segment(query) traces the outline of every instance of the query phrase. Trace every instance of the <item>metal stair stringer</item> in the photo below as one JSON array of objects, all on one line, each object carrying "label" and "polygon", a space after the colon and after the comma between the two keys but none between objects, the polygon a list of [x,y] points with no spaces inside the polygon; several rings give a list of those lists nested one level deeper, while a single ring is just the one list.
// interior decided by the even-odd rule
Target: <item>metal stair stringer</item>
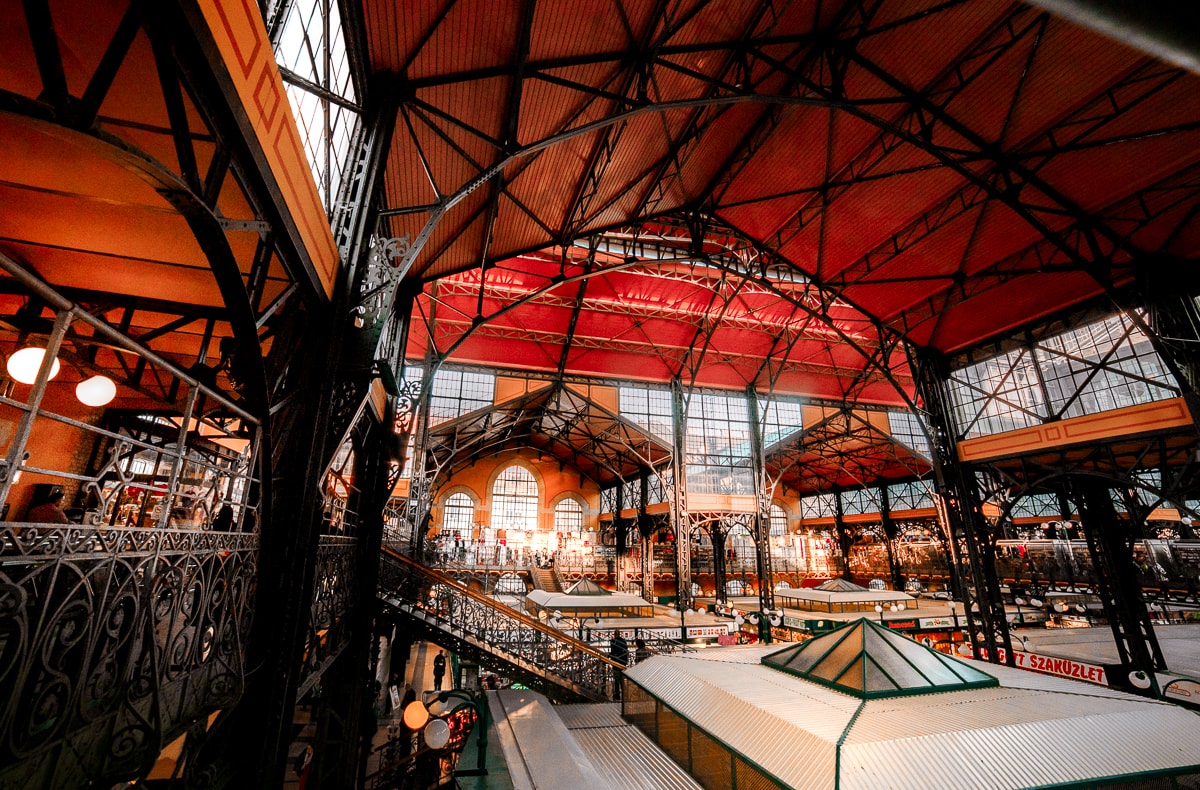
[{"label": "metal stair stringer", "polygon": [[379,599],[390,611],[421,631],[426,639],[477,661],[481,664],[559,700],[611,701],[619,665],[595,648],[539,620],[519,612],[386,546],[381,557]]}]

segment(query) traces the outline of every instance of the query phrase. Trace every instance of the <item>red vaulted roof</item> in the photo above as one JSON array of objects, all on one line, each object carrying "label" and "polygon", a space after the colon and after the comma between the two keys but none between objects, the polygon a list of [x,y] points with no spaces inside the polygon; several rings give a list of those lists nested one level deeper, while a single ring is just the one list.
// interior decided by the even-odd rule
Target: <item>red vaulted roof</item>
[{"label": "red vaulted roof", "polygon": [[942,0],[823,2],[581,0],[569,3],[363,0],[370,70],[394,75],[401,88],[384,182],[382,233],[426,239],[409,272],[427,282],[409,353],[423,354],[432,334],[438,353],[459,361],[662,381],[679,374],[688,382],[893,404],[912,388],[896,338],[951,353],[1125,288],[1143,259],[1193,261],[1200,246],[1200,85],[1198,77],[1022,3]]}]

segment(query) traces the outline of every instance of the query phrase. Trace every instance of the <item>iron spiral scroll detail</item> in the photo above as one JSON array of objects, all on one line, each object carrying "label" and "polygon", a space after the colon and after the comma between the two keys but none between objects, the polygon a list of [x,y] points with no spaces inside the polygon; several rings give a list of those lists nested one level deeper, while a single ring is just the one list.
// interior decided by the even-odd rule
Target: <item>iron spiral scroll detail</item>
[{"label": "iron spiral scroll detail", "polygon": [[145,775],[165,746],[210,712],[229,706],[241,696],[244,682],[244,639],[250,628],[257,566],[258,535],[184,530],[4,524],[0,529],[0,787],[40,788],[86,786],[90,783]]}]

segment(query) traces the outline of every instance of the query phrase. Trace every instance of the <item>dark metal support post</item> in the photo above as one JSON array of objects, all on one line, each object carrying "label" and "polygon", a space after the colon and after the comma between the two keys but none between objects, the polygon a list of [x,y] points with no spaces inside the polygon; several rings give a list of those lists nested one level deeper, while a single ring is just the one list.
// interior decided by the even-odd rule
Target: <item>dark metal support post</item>
[{"label": "dark metal support post", "polygon": [[[1167,669],[1134,570],[1129,539],[1133,525],[1122,523],[1115,509],[1107,483],[1099,478],[1076,476],[1071,480],[1097,578],[1097,590],[1102,600],[1113,634],[1123,674],[1136,671],[1150,672]],[[1124,676],[1116,679],[1129,690],[1140,693],[1139,689],[1128,685]]]},{"label": "dark metal support post", "polygon": [[721,603],[727,603],[727,584],[728,572],[726,562],[726,543],[728,536],[728,532],[724,524],[716,521],[711,521],[709,529],[710,538],[713,546],[713,561],[715,590],[716,600]]},{"label": "dark metal support post", "polygon": [[895,543],[898,537],[896,524],[891,516],[891,505],[887,485],[880,484],[880,513],[884,535],[886,543],[887,556],[892,585],[894,590],[903,590],[904,582],[901,569],[897,560]]},{"label": "dark metal support post", "polygon": [[759,619],[760,640],[765,643],[770,643],[770,618],[775,608],[775,602],[770,544],[770,517],[771,495],[767,485],[763,445],[764,423],[760,412],[757,393],[753,386],[749,386],[746,392],[750,439],[750,460],[757,508],[754,517],[753,535],[756,547],[756,568],[758,579],[759,608],[761,615]]},{"label": "dark metal support post", "polygon": [[1011,646],[1004,606],[991,556],[991,550],[973,470],[957,458],[957,432],[945,383],[948,374],[942,359],[927,351],[917,355],[913,365],[917,375],[917,390],[923,402],[930,435],[930,446],[938,491],[936,497],[940,518],[946,530],[958,589],[957,596],[963,603],[975,656],[999,663],[1001,647],[1008,665],[1016,665]]},{"label": "dark metal support post", "polygon": [[618,591],[626,592],[627,578],[628,540],[628,524],[622,516],[622,511],[624,507],[624,481],[619,481],[616,487],[616,500],[614,518],[615,562],[615,586]]},{"label": "dark metal support post", "polygon": [[672,465],[673,473],[673,490],[671,498],[671,525],[674,529],[676,538],[676,569],[677,607],[686,608],[692,606],[691,585],[691,533],[687,507],[686,484],[686,404],[682,381],[677,376],[671,382],[673,439]]},{"label": "dark metal support post", "polygon": [[657,533],[657,524],[646,512],[648,493],[648,477],[644,473],[639,482],[639,500],[637,506],[637,525],[642,544],[642,563],[643,599],[653,602],[655,594],[654,577],[654,559],[653,550],[654,544],[651,538]]},{"label": "dark metal support post", "polygon": [[391,424],[382,425],[365,415],[358,425],[365,427],[361,441],[357,443],[355,479],[360,489],[352,508],[359,514],[355,552],[357,584],[356,597],[346,615],[351,621],[349,643],[323,677],[324,693],[317,725],[316,748],[308,786],[315,788],[342,788],[355,786],[355,777],[365,775],[365,760],[374,732],[375,721],[372,712],[374,677],[367,671],[375,644],[374,618],[377,603],[372,592],[376,589],[383,528],[383,509],[389,495],[388,480]]},{"label": "dark metal support post", "polygon": [[850,553],[853,542],[853,533],[850,527],[845,523],[841,492],[835,489],[833,493],[835,500],[834,524],[843,566],[841,576],[850,581],[852,576],[849,561]]},{"label": "dark metal support post", "polygon": [[410,541],[414,557],[420,558],[424,549],[424,538],[428,525],[433,493],[432,482],[428,477],[426,469],[429,420],[429,406],[432,389],[433,369],[431,355],[427,352],[419,399],[416,405],[416,416],[410,448],[413,459],[408,502],[406,511],[411,530]]}]

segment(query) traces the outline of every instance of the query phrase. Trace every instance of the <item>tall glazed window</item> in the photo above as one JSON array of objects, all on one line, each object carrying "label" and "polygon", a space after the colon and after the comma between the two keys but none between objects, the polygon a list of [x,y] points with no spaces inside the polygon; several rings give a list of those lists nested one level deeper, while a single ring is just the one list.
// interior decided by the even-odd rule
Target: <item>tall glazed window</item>
[{"label": "tall glazed window", "polygon": [[521,466],[513,464],[502,471],[495,481],[492,493],[492,528],[532,531],[537,530],[538,522],[539,496],[537,483],[531,472]]},{"label": "tall glazed window", "polygon": [[474,519],[474,503],[467,494],[459,492],[451,495],[446,501],[443,508],[443,532],[453,537],[469,538]]},{"label": "tall glazed window", "polygon": [[275,54],[320,197],[328,215],[332,216],[334,203],[348,170],[349,153],[359,118],[359,110],[337,0],[293,0],[279,6],[282,16],[273,21]]}]

